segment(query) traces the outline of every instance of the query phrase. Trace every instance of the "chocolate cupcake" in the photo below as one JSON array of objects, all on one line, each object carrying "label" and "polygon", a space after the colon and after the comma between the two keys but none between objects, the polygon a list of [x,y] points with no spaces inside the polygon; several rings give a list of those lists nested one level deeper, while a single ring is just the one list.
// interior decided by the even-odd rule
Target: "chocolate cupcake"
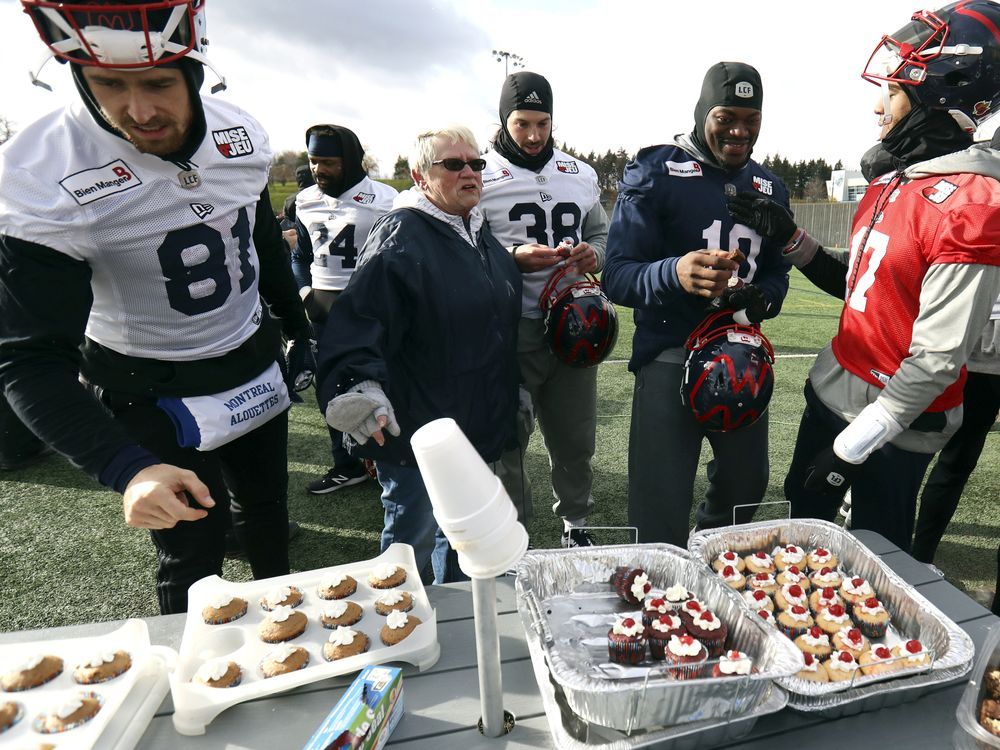
[{"label": "chocolate cupcake", "polygon": [[130,656],[127,651],[120,650],[116,651],[103,651],[95,653],[78,665],[73,673],[73,677],[76,682],[82,684],[92,684],[105,682],[113,679],[124,673],[130,668],[132,663]]},{"label": "chocolate cupcake", "polygon": [[682,584],[675,584],[666,588],[662,596],[666,601],[675,611],[679,611],[681,605],[693,598],[693,596]]},{"label": "chocolate cupcake", "polygon": [[643,601],[652,588],[646,572],[640,568],[618,567],[612,578],[612,587],[621,599],[630,605],[637,606]]},{"label": "chocolate cupcake", "polygon": [[691,635],[701,641],[708,653],[710,658],[717,658],[725,651],[724,643],[728,633],[728,627],[712,612],[706,609],[686,624],[687,629]]},{"label": "chocolate cupcake", "polygon": [[296,586],[283,586],[274,589],[266,593],[260,600],[260,606],[267,611],[272,611],[279,607],[289,607],[293,608],[299,606],[303,600],[303,594]]},{"label": "chocolate cupcake", "polygon": [[679,607],[677,611],[686,628],[690,624],[691,620],[709,609],[707,605],[700,600],[692,598],[686,601]]},{"label": "chocolate cupcake", "polygon": [[80,726],[92,720],[100,711],[103,701],[97,693],[89,692],[83,692],[67,698],[59,705],[48,712],[39,715],[33,722],[33,728],[38,732],[44,734],[61,733]]},{"label": "chocolate cupcake", "polygon": [[193,680],[206,686],[214,688],[228,688],[238,686],[242,679],[242,669],[234,662],[221,659],[207,662],[198,669]]},{"label": "chocolate cupcake", "polygon": [[17,692],[38,687],[50,681],[59,675],[63,670],[63,662],[61,658],[51,655],[36,654],[25,658],[21,662],[14,665],[12,670],[0,677],[0,686],[6,692]]},{"label": "chocolate cupcake", "polygon": [[664,651],[664,661],[669,667],[666,672],[676,679],[681,680],[695,679],[703,676],[704,668],[704,663],[708,658],[708,654],[703,644],[691,635],[671,636]]},{"label": "chocolate cupcake", "polygon": [[745,653],[735,650],[730,650],[719,656],[719,662],[713,666],[712,672],[712,676],[716,678],[729,677],[739,677],[749,675],[752,670],[752,659]]},{"label": "chocolate cupcake", "polygon": [[202,619],[206,624],[215,625],[225,624],[237,620],[246,614],[248,607],[247,601],[227,593],[220,593],[212,596],[208,605],[202,609]]},{"label": "chocolate cupcake", "polygon": [[854,605],[853,614],[854,620],[858,628],[869,638],[881,638],[885,636],[890,620],[890,614],[881,602],[874,596]]},{"label": "chocolate cupcake", "polygon": [[343,599],[352,595],[357,591],[357,582],[353,577],[338,572],[323,579],[317,589],[317,594],[321,599],[328,600],[332,600]]},{"label": "chocolate cupcake", "polygon": [[637,665],[644,659],[646,650],[646,641],[642,624],[631,617],[617,618],[607,635],[609,659],[615,663],[633,665]]},{"label": "chocolate cupcake", "polygon": [[661,597],[657,596],[655,597],[647,597],[643,603],[642,620],[644,626],[648,627],[654,620],[663,615],[674,611],[672,607]]},{"label": "chocolate cupcake", "polygon": [[646,635],[651,656],[655,660],[664,660],[664,650],[671,636],[679,636],[687,634],[679,616],[675,613],[666,613],[654,619],[646,629]]}]

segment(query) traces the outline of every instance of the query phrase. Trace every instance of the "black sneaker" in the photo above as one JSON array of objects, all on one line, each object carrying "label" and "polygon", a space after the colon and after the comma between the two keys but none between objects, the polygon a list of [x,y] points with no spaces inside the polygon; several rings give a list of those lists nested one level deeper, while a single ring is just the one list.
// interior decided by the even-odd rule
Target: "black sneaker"
[{"label": "black sneaker", "polygon": [[[245,553],[243,548],[236,536],[234,531],[231,528],[226,535],[226,544],[225,557],[230,558],[239,558],[244,557]],[[288,520],[288,537],[289,543],[300,534],[301,530],[299,523],[293,520]]]},{"label": "black sneaker", "polygon": [[323,477],[308,483],[306,489],[310,494],[319,495],[330,493],[346,487],[366,481],[370,477],[363,464],[344,470],[334,466]]},{"label": "black sneaker", "polygon": [[564,531],[562,535],[562,547],[567,548],[583,547],[598,546],[598,542],[586,528],[573,528],[568,531]]}]

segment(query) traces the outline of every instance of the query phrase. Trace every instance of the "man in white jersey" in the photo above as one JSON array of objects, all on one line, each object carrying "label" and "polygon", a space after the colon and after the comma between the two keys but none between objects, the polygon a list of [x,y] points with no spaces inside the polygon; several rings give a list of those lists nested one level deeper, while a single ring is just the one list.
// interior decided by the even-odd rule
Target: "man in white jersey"
[{"label": "man in white jersey", "polygon": [[[522,314],[518,334],[518,354],[524,388],[528,393],[550,457],[554,512],[564,520],[563,546],[591,546],[596,543],[584,526],[595,504],[591,492],[593,477],[591,462],[595,449],[597,367],[581,369],[564,364],[549,350],[544,337],[544,321],[539,299],[550,276],[568,262],[577,274],[594,273],[602,267],[609,221],[602,206],[596,173],[589,165],[555,148],[552,136],[552,92],[548,81],[539,74],[523,71],[507,76],[500,95],[500,129],[486,157],[481,205],[492,232],[509,251],[523,274]],[[524,455],[533,426],[529,417],[520,419],[518,448],[504,453],[499,473],[523,520],[531,514],[531,489],[524,470]],[[566,284],[579,279],[579,275],[567,276]]]},{"label": "man in white jersey", "polygon": [[68,64],[81,100],[39,119],[0,150],[0,384],[13,409],[36,434],[101,483],[122,493],[126,523],[150,529],[159,557],[157,592],[162,613],[185,612],[188,586],[204,576],[221,573],[231,494],[233,522],[256,578],[287,574],[287,390],[277,366],[281,333],[293,339],[308,337],[308,324],[283,249],[266,188],[271,149],[259,123],[234,105],[198,94],[204,78],[204,1],[48,3],[21,1],[53,55]]},{"label": "man in white jersey", "polygon": [[[372,180],[362,166],[364,151],[358,137],[349,128],[321,123],[306,130],[307,154],[315,184],[305,188],[297,195],[295,203],[295,224],[298,241],[292,256],[292,267],[318,340],[322,340],[322,329],[332,306],[349,281],[356,267],[359,254],[376,220],[391,209],[397,191],[386,184]],[[312,494],[324,494],[365,481],[369,477],[361,460],[351,456],[344,447],[342,433],[329,426],[333,465],[325,475],[308,483],[307,490]]]}]

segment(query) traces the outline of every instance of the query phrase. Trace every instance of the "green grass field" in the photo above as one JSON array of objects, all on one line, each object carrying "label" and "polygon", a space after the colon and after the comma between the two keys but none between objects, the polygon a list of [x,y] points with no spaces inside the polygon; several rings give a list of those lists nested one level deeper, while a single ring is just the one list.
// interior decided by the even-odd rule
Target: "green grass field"
[{"label": "green grass field", "polygon": [[[0,582],[0,631],[6,631],[158,614],[154,586],[155,552],[145,532],[124,526],[120,496],[103,489],[59,457],[52,456],[24,471],[0,474]],[[290,550],[293,570],[307,570],[376,556],[382,517],[377,484],[369,482],[322,497],[309,496],[303,488],[307,481],[326,471],[329,455],[327,432],[309,393],[304,404],[293,407],[290,417],[289,471],[290,514],[304,529]],[[766,500],[783,501],[781,484],[790,459],[803,403],[802,385],[815,353],[831,339],[841,303],[817,291],[796,272],[782,314],[765,328],[777,351],[776,387],[771,407],[771,481]],[[935,561],[951,581],[967,589],[993,585],[995,547],[1000,531],[1000,503],[996,502],[1000,478],[1000,433],[993,432]],[[622,309],[623,331],[613,357],[600,367],[598,453],[594,461],[597,511],[590,519],[593,525],[618,526],[626,524],[627,444],[633,378],[626,367],[632,332],[631,311]],[[537,433],[529,449],[528,464],[536,501],[535,518],[529,528],[535,547],[558,546],[562,526],[547,506],[547,460]],[[241,560],[227,561],[224,576],[234,580],[249,579],[249,567]],[[603,532],[604,542],[628,541],[624,532]],[[782,515],[782,505],[761,509],[757,518]],[[695,489],[696,498],[704,492],[704,465]]]}]

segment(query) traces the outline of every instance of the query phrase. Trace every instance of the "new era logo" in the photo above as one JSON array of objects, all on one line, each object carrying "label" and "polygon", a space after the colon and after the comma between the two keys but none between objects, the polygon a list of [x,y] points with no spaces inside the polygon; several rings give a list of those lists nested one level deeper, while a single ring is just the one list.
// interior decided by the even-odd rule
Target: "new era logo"
[{"label": "new era logo", "polygon": [[220,154],[227,158],[235,158],[252,154],[254,150],[253,145],[245,128],[241,126],[212,131],[213,139]]},{"label": "new era logo", "polygon": [[543,104],[542,100],[538,95],[536,91],[533,91],[527,95],[523,101],[525,103],[537,104],[539,105]]},{"label": "new era logo", "polygon": [[199,219],[203,219],[214,211],[215,209],[213,205],[205,203],[189,203],[190,206]]}]

